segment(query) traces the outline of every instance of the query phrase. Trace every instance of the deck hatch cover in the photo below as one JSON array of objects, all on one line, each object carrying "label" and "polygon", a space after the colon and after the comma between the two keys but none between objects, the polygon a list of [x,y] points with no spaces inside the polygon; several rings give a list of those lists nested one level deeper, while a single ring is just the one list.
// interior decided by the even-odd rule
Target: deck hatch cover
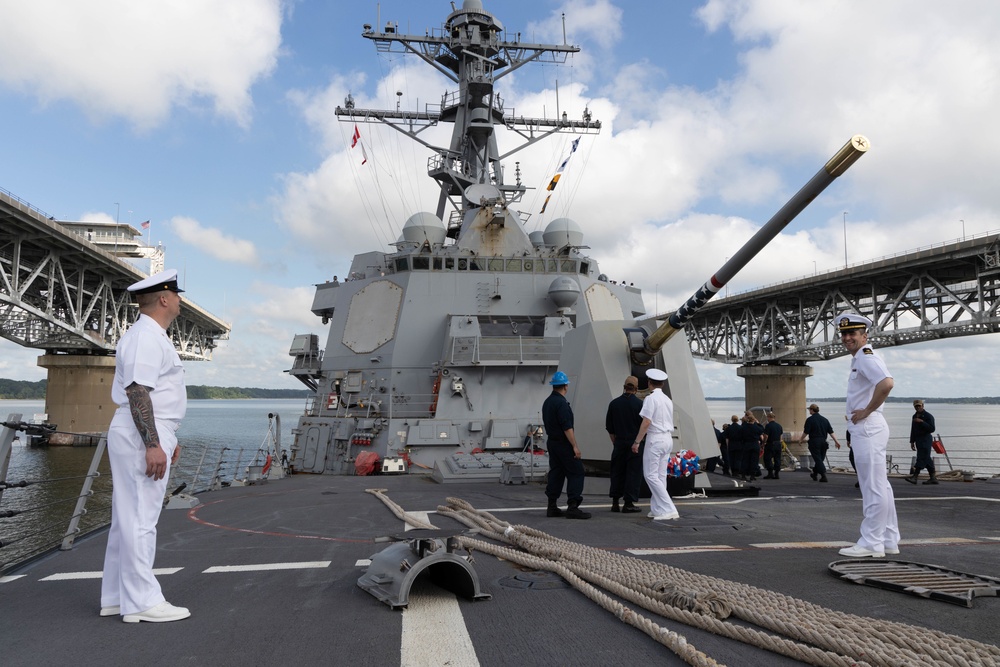
[{"label": "deck hatch cover", "polygon": [[997,596],[1000,589],[1000,579],[985,576],[969,574],[934,565],[884,559],[834,561],[829,566],[830,571],[837,576],[852,582],[970,607],[975,597]]}]

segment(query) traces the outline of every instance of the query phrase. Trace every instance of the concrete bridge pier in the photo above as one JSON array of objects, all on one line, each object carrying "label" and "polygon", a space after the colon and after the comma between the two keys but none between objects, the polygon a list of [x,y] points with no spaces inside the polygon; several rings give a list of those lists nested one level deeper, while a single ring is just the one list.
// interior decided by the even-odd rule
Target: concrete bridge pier
[{"label": "concrete bridge pier", "polygon": [[[37,365],[48,370],[45,406],[49,422],[57,425],[57,430],[64,432],[98,434],[106,432],[117,407],[111,400],[111,391],[115,368],[115,356],[104,356],[61,354],[45,354],[38,358]],[[50,440],[50,444],[91,444],[88,439],[81,439],[56,433]]]},{"label": "concrete bridge pier", "polygon": [[[745,379],[746,407],[765,405],[772,406],[776,419],[782,426],[785,433],[790,433],[796,440],[801,433],[807,415],[806,392],[806,379],[814,374],[813,368],[806,365],[765,365],[745,365],[737,368],[737,375]],[[805,445],[789,447],[794,455],[806,452]]]}]

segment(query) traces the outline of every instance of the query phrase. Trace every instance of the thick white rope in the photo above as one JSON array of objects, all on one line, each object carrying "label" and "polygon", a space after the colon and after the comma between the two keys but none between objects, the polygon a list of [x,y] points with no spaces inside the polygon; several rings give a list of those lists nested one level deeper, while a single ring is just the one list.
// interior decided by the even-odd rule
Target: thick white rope
[{"label": "thick white rope", "polygon": [[[692,647],[683,636],[663,628],[610,597],[608,593],[660,616],[819,666],[876,665],[942,665],[960,667],[1000,665],[1000,648],[935,630],[839,612],[778,593],[556,538],[528,526],[514,526],[455,498],[447,498],[448,506],[439,507],[437,511],[467,526],[479,529],[483,536],[518,548],[505,547],[469,537],[460,537],[464,546],[535,569],[552,571],[619,618],[663,644],[692,665],[713,665],[718,663]],[[379,490],[369,490],[386,504],[397,517],[416,527],[433,527],[411,516]]]}]

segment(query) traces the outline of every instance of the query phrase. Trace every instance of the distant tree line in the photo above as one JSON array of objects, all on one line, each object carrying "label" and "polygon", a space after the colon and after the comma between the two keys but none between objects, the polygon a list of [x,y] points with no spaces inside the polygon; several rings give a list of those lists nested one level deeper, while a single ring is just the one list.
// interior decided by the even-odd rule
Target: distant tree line
[{"label": "distant tree line", "polygon": [[[289,398],[303,398],[309,395],[308,389],[275,389],[232,387],[196,386],[187,386],[187,395],[189,399],[266,399]],[[0,379],[0,400],[37,400],[44,399],[47,385],[47,379],[34,382]]]},{"label": "distant tree line", "polygon": [[275,389],[232,387],[221,387],[196,385],[186,387],[188,399],[267,399],[290,398],[303,398],[311,394],[307,389]]},{"label": "distant tree line", "polygon": [[26,400],[41,399],[45,397],[47,380],[42,380],[34,382],[4,379],[0,379],[0,399],[17,400]]}]

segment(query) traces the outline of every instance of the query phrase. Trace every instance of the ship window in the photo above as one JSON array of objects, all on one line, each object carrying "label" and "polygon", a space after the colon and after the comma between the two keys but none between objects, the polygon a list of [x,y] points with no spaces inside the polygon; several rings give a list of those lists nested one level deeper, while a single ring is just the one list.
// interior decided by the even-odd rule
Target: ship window
[{"label": "ship window", "polygon": [[584,275],[590,274],[589,273],[589,263],[587,262],[581,262],[580,267],[580,273]]},{"label": "ship window", "polygon": [[408,270],[408,259],[404,257],[402,258],[397,258],[395,261],[395,268],[397,272],[403,272]]},{"label": "ship window", "polygon": [[524,260],[523,267],[524,265],[524,271],[527,272],[531,272],[533,269],[533,262],[530,260]]},{"label": "ship window", "polygon": [[413,257],[413,270],[430,270],[430,258],[426,257]]},{"label": "ship window", "polygon": [[469,271],[479,271],[483,270],[480,260],[474,259],[470,259],[469,264]]},{"label": "ship window", "polygon": [[455,266],[455,262],[454,258],[445,258],[444,262],[445,270],[454,270]]},{"label": "ship window", "polygon": [[468,265],[468,260],[463,258],[464,259],[459,259],[458,264],[459,271],[460,270],[466,270]]},{"label": "ship window", "polygon": [[489,259],[487,265],[489,271],[504,271],[504,259],[493,259]]},{"label": "ship window", "polygon": [[574,273],[576,270],[576,262],[573,260],[562,260],[561,267],[561,272],[570,273]]},{"label": "ship window", "polygon": [[433,261],[433,269],[438,271],[442,269],[442,259],[440,258],[434,258]]},{"label": "ship window", "polygon": [[547,271],[550,273],[554,273],[558,272],[558,260],[548,260],[548,266]]},{"label": "ship window", "polygon": [[507,260],[506,267],[506,271],[511,272],[522,272],[522,260],[518,259],[511,259]]}]

